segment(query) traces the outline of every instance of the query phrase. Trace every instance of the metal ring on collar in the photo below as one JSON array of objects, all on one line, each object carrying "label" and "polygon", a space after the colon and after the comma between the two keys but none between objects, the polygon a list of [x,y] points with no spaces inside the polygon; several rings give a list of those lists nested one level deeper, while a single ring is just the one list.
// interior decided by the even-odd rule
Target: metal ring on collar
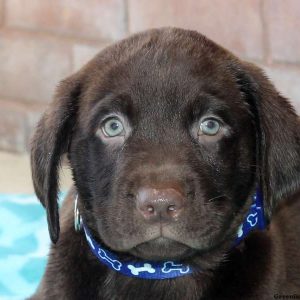
[{"label": "metal ring on collar", "polygon": [[75,198],[74,209],[74,225],[75,231],[79,232],[82,228],[82,219],[79,212],[78,207],[78,193]]}]

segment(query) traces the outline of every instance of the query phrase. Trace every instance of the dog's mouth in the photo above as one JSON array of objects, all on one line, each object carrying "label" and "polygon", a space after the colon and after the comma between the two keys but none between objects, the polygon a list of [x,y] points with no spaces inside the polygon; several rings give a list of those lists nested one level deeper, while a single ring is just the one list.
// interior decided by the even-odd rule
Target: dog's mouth
[{"label": "dog's mouth", "polygon": [[171,259],[178,260],[186,258],[194,253],[194,250],[186,245],[168,238],[163,237],[159,237],[148,241],[144,242],[137,245],[129,251],[130,253],[138,257],[143,259],[159,261],[162,260]]}]

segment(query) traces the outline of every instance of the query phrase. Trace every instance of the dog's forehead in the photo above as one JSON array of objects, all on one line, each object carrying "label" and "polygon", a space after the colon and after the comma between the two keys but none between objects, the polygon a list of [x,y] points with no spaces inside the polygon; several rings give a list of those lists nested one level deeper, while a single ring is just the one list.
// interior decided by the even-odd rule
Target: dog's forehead
[{"label": "dog's forehead", "polygon": [[86,100],[94,103],[101,102],[107,93],[112,93],[116,95],[127,95],[133,105],[143,111],[148,111],[155,108],[157,112],[163,112],[165,108],[179,109],[185,104],[206,93],[227,102],[229,106],[234,105],[241,100],[240,91],[233,75],[227,66],[232,56],[223,49],[198,33],[192,33],[185,31],[163,30],[158,33],[126,40],[107,49],[90,64],[88,71],[93,74],[88,83],[88,91]]}]

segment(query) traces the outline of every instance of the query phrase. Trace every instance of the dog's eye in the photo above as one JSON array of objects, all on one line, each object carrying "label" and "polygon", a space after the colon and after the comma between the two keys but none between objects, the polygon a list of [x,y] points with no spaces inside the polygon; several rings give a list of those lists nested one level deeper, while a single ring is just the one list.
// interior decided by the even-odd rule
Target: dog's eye
[{"label": "dog's eye", "polygon": [[103,125],[102,128],[104,135],[108,137],[114,137],[122,135],[124,135],[124,127],[121,121],[117,118],[111,118],[107,120],[105,120]]},{"label": "dog's eye", "polygon": [[211,136],[215,135],[219,132],[220,128],[221,127],[219,122],[217,120],[210,118],[212,119],[208,119],[201,121],[200,125],[200,129],[201,133],[200,134],[210,135]]}]

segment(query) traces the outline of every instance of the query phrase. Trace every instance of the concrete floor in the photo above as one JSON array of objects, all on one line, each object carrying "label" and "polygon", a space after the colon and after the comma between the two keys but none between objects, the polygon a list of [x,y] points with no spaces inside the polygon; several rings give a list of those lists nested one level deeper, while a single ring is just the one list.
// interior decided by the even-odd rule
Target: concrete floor
[{"label": "concrete floor", "polygon": [[[0,193],[34,193],[31,177],[30,162],[29,155],[27,154],[19,155],[21,154],[13,154],[4,152],[0,152]],[[67,167],[63,167],[60,178],[61,185],[61,189],[65,191],[71,186],[72,182],[71,178],[70,171]]]}]

